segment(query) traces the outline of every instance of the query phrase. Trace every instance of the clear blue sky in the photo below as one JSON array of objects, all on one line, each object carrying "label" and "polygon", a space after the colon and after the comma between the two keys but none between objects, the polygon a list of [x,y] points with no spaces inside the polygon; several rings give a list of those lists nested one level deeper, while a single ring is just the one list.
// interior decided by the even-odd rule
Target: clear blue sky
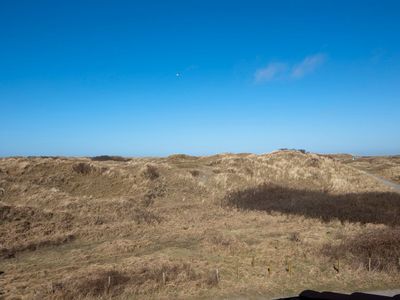
[{"label": "clear blue sky", "polygon": [[400,1],[204,1],[83,1],[0,1],[0,156],[21,155],[89,155],[109,154],[135,156],[168,155],[176,152],[200,155],[221,152],[268,152],[278,148],[302,148],[316,152],[342,152],[364,154],[400,154]]}]

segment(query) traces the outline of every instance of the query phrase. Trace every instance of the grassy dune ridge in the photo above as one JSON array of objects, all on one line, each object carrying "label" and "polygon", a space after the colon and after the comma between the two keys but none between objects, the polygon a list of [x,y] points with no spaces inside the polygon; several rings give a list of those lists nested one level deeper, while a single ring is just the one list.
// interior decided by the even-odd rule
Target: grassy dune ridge
[{"label": "grassy dune ridge", "polygon": [[[0,277],[3,295],[38,299],[47,298],[71,299],[84,298],[180,298],[230,297],[244,295],[284,295],[298,292],[306,288],[343,290],[354,289],[376,289],[395,287],[400,279],[395,257],[399,255],[396,244],[399,228],[400,197],[382,184],[351,166],[330,157],[293,151],[281,151],[263,155],[245,154],[223,154],[205,157],[178,155],[162,158],[123,158],[112,156],[89,158],[50,157],[6,158],[0,160],[0,271],[5,272]],[[334,265],[339,256],[342,261],[339,273]],[[371,257],[373,270],[368,271],[366,263]],[[366,247],[364,240],[371,241]]]}]

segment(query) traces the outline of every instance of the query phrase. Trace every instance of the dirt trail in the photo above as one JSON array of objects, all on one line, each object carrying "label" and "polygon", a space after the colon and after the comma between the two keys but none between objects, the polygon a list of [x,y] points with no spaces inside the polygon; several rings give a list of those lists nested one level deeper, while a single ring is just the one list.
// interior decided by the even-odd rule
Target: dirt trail
[{"label": "dirt trail", "polygon": [[398,193],[400,193],[400,184],[395,183],[377,175],[372,174],[365,171],[362,171],[367,175],[375,179],[382,183],[388,187],[389,187],[394,191]]}]

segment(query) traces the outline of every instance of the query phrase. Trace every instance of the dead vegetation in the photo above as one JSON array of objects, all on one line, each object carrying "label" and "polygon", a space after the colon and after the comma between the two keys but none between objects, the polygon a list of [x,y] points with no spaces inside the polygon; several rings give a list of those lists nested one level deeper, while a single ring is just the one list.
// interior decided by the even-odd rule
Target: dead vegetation
[{"label": "dead vegetation", "polygon": [[377,157],[371,156],[359,157],[355,157],[348,155],[331,155],[331,157],[335,159],[351,166],[368,172],[382,177],[386,179],[400,184],[400,156],[387,156]]},{"label": "dead vegetation", "polygon": [[42,211],[32,207],[26,207],[7,205],[0,202],[0,256],[4,258],[13,258],[17,253],[25,251],[34,251],[40,248],[44,247],[60,245],[73,241],[75,237],[71,232],[73,225],[73,218],[71,214],[65,213],[55,213]]},{"label": "dead vegetation", "polygon": [[[199,298],[230,298],[237,296],[261,295],[269,297],[298,292],[307,288],[329,287],[336,290],[378,288],[390,288],[398,283],[399,275],[393,257],[398,256],[400,201],[398,194],[391,193],[384,185],[354,168],[332,158],[296,151],[280,151],[264,155],[244,154],[223,154],[206,157],[176,155],[163,158],[122,158],[110,156],[87,158],[41,157],[0,159],[0,259],[1,283],[6,297],[33,299],[91,299],[172,298],[176,299]],[[343,265],[339,275],[331,265],[340,256]],[[373,272],[364,272],[369,255],[373,258]]]},{"label": "dead vegetation", "polygon": [[153,212],[147,208],[136,207],[133,211],[133,213],[132,217],[138,225],[139,224],[149,224],[160,223],[161,221],[161,217]]},{"label": "dead vegetation", "polygon": [[141,171],[142,176],[147,179],[152,180],[153,180],[157,179],[160,175],[156,166],[151,164],[146,164]]},{"label": "dead vegetation", "polygon": [[141,262],[137,262],[127,267],[122,271],[116,271],[112,269],[96,268],[89,272],[70,277],[60,281],[52,283],[49,293],[53,298],[74,299],[81,297],[115,297],[127,291],[132,296],[155,294],[167,285],[178,285],[182,283],[196,284],[201,285],[210,284],[208,274],[197,274],[190,264],[181,262],[159,259],[154,261]]},{"label": "dead vegetation", "polygon": [[95,156],[90,158],[92,161],[113,161],[122,162],[126,162],[130,160],[131,159],[123,157],[119,156],[116,156],[103,155],[99,156]]},{"label": "dead vegetation", "polygon": [[366,230],[356,235],[347,237],[338,245],[333,246],[331,245],[325,245],[325,253],[335,259],[341,258],[346,259],[356,268],[361,266],[364,269],[370,271],[385,271],[391,273],[400,271],[400,227],[393,228],[388,228],[372,230]]},{"label": "dead vegetation", "polygon": [[89,174],[94,171],[94,169],[90,164],[81,162],[82,163],[80,163],[73,165],[73,169],[76,173],[80,174],[85,175]]}]

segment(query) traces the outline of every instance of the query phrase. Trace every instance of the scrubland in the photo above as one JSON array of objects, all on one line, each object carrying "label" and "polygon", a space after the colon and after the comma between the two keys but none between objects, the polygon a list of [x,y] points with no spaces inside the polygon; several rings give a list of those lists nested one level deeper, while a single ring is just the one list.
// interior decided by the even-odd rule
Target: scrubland
[{"label": "scrubland", "polygon": [[175,155],[164,158],[125,158],[104,156],[93,158],[41,157],[4,158],[0,160],[0,273],[0,296],[9,299],[146,299],[229,298],[237,299],[291,295],[306,289],[345,291],[392,288],[400,286],[400,195],[358,169],[335,158],[292,151],[280,151],[262,155],[246,154],[226,154],[204,157]]}]

